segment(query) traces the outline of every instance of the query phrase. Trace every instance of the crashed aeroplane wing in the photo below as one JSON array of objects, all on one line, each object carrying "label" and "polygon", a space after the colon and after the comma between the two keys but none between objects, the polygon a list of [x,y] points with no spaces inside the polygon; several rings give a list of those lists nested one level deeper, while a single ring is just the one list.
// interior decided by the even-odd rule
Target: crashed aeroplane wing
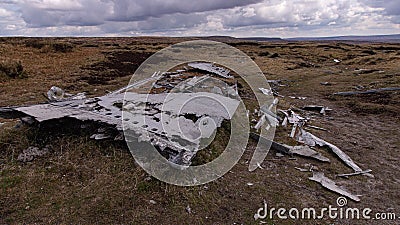
[{"label": "crashed aeroplane wing", "polygon": [[[200,143],[200,138],[207,138],[220,127],[223,120],[230,120],[235,112],[239,104],[238,100],[212,93],[203,92],[193,93],[172,93],[150,94],[141,94],[130,92],[107,95],[101,97],[95,98],[76,100],[68,100],[35,105],[30,106],[7,108],[0,108],[0,116],[7,118],[21,118],[28,117],[39,123],[65,118],[72,118],[82,121],[91,121],[106,125],[122,133],[123,128],[132,129],[137,135],[139,141],[146,141],[151,143],[161,150],[169,149],[177,153],[181,156],[185,155],[185,158],[176,158],[178,155],[170,156],[170,160],[180,164],[188,165],[194,156]],[[196,121],[184,117],[189,114],[196,116]],[[185,103],[190,99],[194,99],[185,107],[176,107]],[[107,137],[106,135],[92,136],[96,139],[102,139]],[[221,103],[226,106],[224,111],[217,105]],[[124,123],[122,119],[124,112]],[[167,126],[162,123],[169,123]],[[175,140],[178,136],[180,140]]]}]

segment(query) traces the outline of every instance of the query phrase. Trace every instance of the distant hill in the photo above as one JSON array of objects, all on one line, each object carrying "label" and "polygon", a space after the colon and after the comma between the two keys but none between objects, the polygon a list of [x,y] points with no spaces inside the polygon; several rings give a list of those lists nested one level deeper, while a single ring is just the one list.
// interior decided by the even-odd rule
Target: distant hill
[{"label": "distant hill", "polygon": [[322,37],[304,37],[288,38],[266,37],[249,37],[239,38],[228,36],[219,36],[197,37],[191,37],[193,38],[206,39],[215,41],[226,42],[238,42],[245,41],[245,42],[249,41],[260,42],[269,42],[292,41],[317,41],[321,42],[326,41],[338,41],[361,42],[377,42],[396,43],[400,43],[400,34],[396,34],[392,35],[382,35],[360,36],[344,36]]},{"label": "distant hill", "polygon": [[324,37],[308,37],[288,38],[284,40],[293,41],[345,41],[366,42],[387,42],[400,43],[400,34],[395,34],[393,35],[381,35],[361,36],[344,36]]},{"label": "distant hill", "polygon": [[268,42],[281,41],[285,41],[283,40],[284,39],[272,37],[274,38],[266,37],[252,37],[238,38],[230,36],[210,36],[206,37],[193,37],[196,38],[205,39],[209,40],[225,42],[231,42],[250,41],[263,41]]}]

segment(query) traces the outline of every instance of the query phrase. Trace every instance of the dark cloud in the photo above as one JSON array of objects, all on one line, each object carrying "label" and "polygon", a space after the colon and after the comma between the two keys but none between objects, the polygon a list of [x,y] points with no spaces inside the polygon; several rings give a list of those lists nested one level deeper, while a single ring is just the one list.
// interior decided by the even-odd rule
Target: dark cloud
[{"label": "dark cloud", "polygon": [[398,0],[363,0],[361,1],[373,7],[377,7],[384,8],[386,13],[389,15],[400,15],[400,1]]},{"label": "dark cloud", "polygon": [[186,14],[197,12],[203,12],[221,9],[227,9],[236,7],[240,6],[244,6],[260,2],[263,0],[203,0],[199,1],[193,0],[143,0],[114,0],[114,15],[109,19],[117,21],[134,21],[143,20],[150,17],[161,17],[162,15],[179,13]]},{"label": "dark cloud", "polygon": [[39,3],[37,2],[31,2],[21,5],[21,11],[22,17],[29,27],[44,27],[68,25],[75,26],[90,26],[99,25],[104,23],[104,18],[109,12],[106,2],[99,0],[71,1],[52,1],[46,0]]}]

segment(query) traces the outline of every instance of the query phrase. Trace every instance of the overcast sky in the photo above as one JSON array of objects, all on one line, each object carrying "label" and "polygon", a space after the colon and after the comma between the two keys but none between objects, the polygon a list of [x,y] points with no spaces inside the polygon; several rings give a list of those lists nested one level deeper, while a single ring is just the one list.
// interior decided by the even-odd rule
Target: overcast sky
[{"label": "overcast sky", "polygon": [[239,37],[253,36],[276,37],[321,36],[354,35],[391,34],[400,33],[400,0],[235,0],[0,0],[0,36],[127,36],[150,35],[185,36],[227,35]]}]

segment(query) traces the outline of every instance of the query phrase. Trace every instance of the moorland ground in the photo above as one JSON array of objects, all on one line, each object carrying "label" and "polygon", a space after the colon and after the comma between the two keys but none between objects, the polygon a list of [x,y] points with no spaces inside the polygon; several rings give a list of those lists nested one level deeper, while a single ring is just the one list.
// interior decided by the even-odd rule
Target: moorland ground
[{"label": "moorland ground", "polygon": [[[376,212],[400,212],[400,165],[399,161],[400,133],[400,92],[392,92],[344,97],[331,95],[336,92],[363,90],[400,86],[400,46],[396,44],[375,43],[313,42],[248,42],[250,41],[222,40],[246,53],[257,63],[268,80],[281,80],[281,86],[272,85],[285,98],[280,98],[278,109],[298,108],[312,104],[327,106],[333,110],[325,116],[316,113],[301,111],[303,115],[312,118],[311,124],[328,130],[311,130],[314,134],[338,146],[364,169],[372,169],[375,178],[356,176],[349,179],[335,178],[336,174],[353,172],[329,151],[323,153],[331,158],[331,163],[323,163],[300,157],[278,157],[271,151],[259,170],[248,172],[248,163],[251,158],[254,146],[250,144],[240,162],[228,173],[219,180],[198,187],[179,187],[166,184],[149,177],[135,162],[126,146],[109,141],[97,142],[91,140],[85,131],[61,132],[43,134],[41,130],[34,127],[20,126],[18,121],[0,119],[4,124],[0,129],[0,224],[27,223],[67,223],[200,224],[260,224],[252,218],[265,199],[270,207],[300,208],[305,207],[321,208],[336,204],[337,194],[328,191],[318,184],[308,180],[310,173],[301,172],[294,167],[308,168],[313,164],[315,170],[321,171],[351,192],[361,195],[361,203],[349,202],[350,207],[364,208],[369,207]],[[0,106],[27,105],[46,101],[44,95],[51,86],[58,86],[70,93],[86,92],[90,96],[100,96],[127,84],[135,70],[148,56],[165,47],[189,39],[140,37],[142,38],[1,38],[0,46]],[[18,155],[28,146],[49,145],[52,152],[27,164],[17,161]],[[324,219],[316,223],[363,224],[374,224],[374,221],[338,220]],[[287,136],[291,128],[281,128],[277,130],[275,141],[291,144]],[[311,224],[309,220],[298,221],[273,219],[264,221],[270,224]],[[381,224],[395,224],[400,221],[380,221]],[[305,99],[293,99],[286,96],[308,97]]]}]

